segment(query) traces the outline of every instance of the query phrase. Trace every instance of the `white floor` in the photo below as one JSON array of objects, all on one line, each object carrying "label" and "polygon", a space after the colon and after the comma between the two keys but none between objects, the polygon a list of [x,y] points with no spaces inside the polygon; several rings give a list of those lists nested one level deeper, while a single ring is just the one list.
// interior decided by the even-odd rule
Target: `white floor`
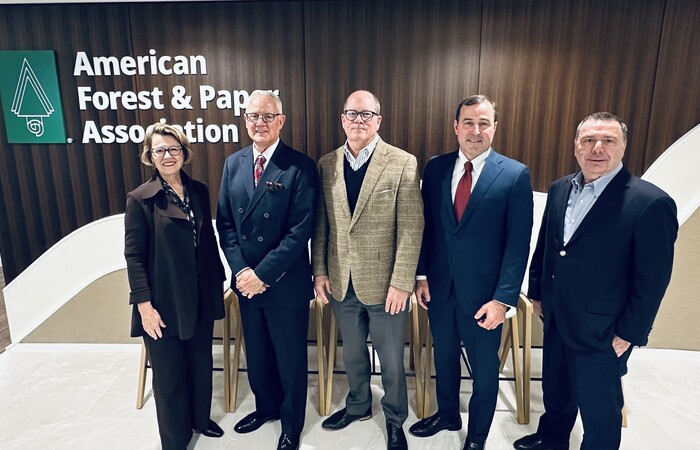
[{"label": "white floor", "polygon": [[[0,448],[4,450],[18,449],[159,449],[154,401],[150,397],[142,410],[134,409],[140,345],[60,345],[18,344],[0,355]],[[630,363],[630,373],[625,379],[625,393],[628,406],[629,427],[624,429],[622,448],[632,450],[657,449],[700,449],[700,352],[643,350],[634,351]],[[333,432],[323,431],[318,411],[317,376],[310,375],[305,431],[302,437],[302,450],[321,449],[385,449],[384,419],[379,402],[382,393],[379,377],[373,377],[374,415],[370,421],[354,423],[344,430]],[[233,425],[254,408],[253,396],[242,373],[238,396],[239,406],[235,413],[223,413],[223,378],[221,372],[215,372],[212,416],[227,432],[222,439],[212,439],[195,435],[189,449],[274,449],[280,432],[280,422],[268,423],[253,434],[239,435],[232,431]],[[518,425],[514,416],[515,406],[512,382],[503,381],[495,418],[487,443],[488,450],[510,449],[514,440],[535,430],[542,407],[540,382],[532,382],[532,422],[528,425]],[[419,439],[407,434],[410,449],[461,449],[466,433],[465,429],[459,432],[442,432],[431,438]],[[333,409],[340,409],[345,395],[346,383],[344,375],[337,375],[333,395]],[[413,377],[409,379],[410,412],[405,429],[416,421]],[[580,446],[582,431],[578,422],[570,441],[572,450]],[[462,391],[462,411],[466,410],[471,382],[464,381]],[[540,358],[536,352],[533,361],[533,376],[539,376]],[[221,355],[215,352],[215,363],[221,366]],[[466,425],[467,414],[461,415]]]}]

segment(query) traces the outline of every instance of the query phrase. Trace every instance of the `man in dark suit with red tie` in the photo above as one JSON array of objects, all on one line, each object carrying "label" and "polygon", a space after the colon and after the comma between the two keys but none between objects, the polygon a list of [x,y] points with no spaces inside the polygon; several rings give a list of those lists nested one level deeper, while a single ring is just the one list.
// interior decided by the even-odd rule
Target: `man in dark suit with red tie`
[{"label": "man in dark suit with red tie", "polygon": [[543,370],[542,386],[545,412],[540,419],[537,432],[517,440],[513,446],[519,450],[569,449],[569,437],[579,411],[583,422],[584,434],[581,450],[614,450],[620,446],[623,401],[621,381],[633,345],[645,345],[661,301],[670,280],[678,226],[675,202],[661,189],[632,175],[621,163],[627,143],[627,126],[616,116],[607,112],[593,113],[579,123],[574,142],[574,152],[581,171],[557,180],[550,186],[537,244],[530,268],[529,294],[536,312],[544,317]]},{"label": "man in dark suit with red tie", "polygon": [[285,121],[279,96],[267,91],[254,91],[250,97],[245,116],[247,130],[253,144],[228,157],[225,162],[217,211],[217,226],[221,246],[236,280],[232,287],[239,298],[246,352],[249,382],[256,399],[256,410],[237,423],[233,430],[239,433],[253,432],[266,422],[282,418],[282,431],[278,444],[278,450],[298,449],[304,424],[307,388],[307,338],[310,301],[314,296],[308,249],[308,243],[312,233],[318,184],[318,177],[314,160],[284,144],[278,137]]},{"label": "man in dark suit with red tie", "polygon": [[498,117],[495,103],[485,96],[477,95],[464,100],[457,106],[454,128],[459,144],[459,150],[433,158],[425,168],[422,189],[425,223],[424,235],[417,274],[416,296],[420,305],[427,309],[433,336],[438,410],[436,414],[411,426],[408,432],[419,437],[431,436],[442,430],[460,431],[462,424],[459,407],[461,375],[460,355],[463,342],[472,369],[473,391],[469,404],[469,421],[464,449],[475,450],[483,449],[495,411],[498,390],[499,366],[498,349],[507,308],[516,306],[528,258],[533,214],[533,200],[528,170],[525,165],[497,153],[491,147]]}]

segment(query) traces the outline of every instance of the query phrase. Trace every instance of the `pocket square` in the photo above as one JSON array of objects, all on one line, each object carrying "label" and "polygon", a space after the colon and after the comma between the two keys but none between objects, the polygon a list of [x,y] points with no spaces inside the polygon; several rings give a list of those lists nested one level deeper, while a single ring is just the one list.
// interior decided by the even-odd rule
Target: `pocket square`
[{"label": "pocket square", "polygon": [[266,181],[266,186],[268,190],[273,191],[280,191],[286,188],[285,187],[284,185],[278,182]]}]

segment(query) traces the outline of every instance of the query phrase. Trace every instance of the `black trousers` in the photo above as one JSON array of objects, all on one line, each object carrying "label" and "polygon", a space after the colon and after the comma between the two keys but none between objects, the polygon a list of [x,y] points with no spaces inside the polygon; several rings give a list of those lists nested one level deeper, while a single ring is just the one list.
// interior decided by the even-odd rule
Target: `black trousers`
[{"label": "black trousers", "polygon": [[621,439],[622,407],[624,403],[620,377],[626,372],[626,363],[632,351],[632,346],[618,359],[611,345],[608,350],[597,352],[578,351],[567,347],[558,331],[555,321],[551,319],[549,327],[544,331],[543,354],[543,379],[542,383],[545,412],[540,419],[537,432],[542,435],[567,444],[579,410],[580,410],[584,431],[584,435],[581,449],[590,450],[614,450],[619,448]]},{"label": "black trousers", "polygon": [[461,346],[463,342],[472,371],[472,394],[469,401],[468,412],[467,439],[476,443],[485,443],[494,416],[499,388],[499,365],[498,350],[501,338],[501,325],[492,331],[481,328],[473,317],[478,308],[469,314],[461,310],[457,302],[454,286],[452,286],[447,301],[435,299],[429,303],[428,314],[434,342],[434,359],[436,375],[436,394],[439,416],[449,420],[455,420],[459,415],[459,397],[461,381]]},{"label": "black trousers", "polygon": [[282,432],[294,435],[301,434],[305,421],[305,417],[308,379],[308,365],[307,342],[309,315],[309,306],[286,308],[273,307],[265,308],[249,307],[246,299],[241,300],[241,315],[244,333],[249,384],[255,397],[256,411],[265,416],[279,414],[281,418]]},{"label": "black trousers", "polygon": [[193,434],[193,429],[206,429],[210,418],[212,395],[212,367],[213,363],[212,348],[213,320],[205,323],[199,323],[192,339],[180,340],[178,336],[165,337],[154,340],[148,335],[143,337],[146,346],[153,375],[153,390],[156,406],[157,418],[161,443],[164,450],[185,450]]}]

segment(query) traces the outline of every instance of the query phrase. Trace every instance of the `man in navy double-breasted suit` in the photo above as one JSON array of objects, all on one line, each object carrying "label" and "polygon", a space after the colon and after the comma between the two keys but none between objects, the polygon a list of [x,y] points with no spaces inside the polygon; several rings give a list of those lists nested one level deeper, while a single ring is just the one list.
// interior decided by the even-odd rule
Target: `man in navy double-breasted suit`
[{"label": "man in navy double-breasted suit", "polygon": [[277,449],[298,449],[304,423],[307,387],[307,339],[309,301],[314,298],[313,284],[307,244],[312,234],[318,181],[314,160],[279,141],[279,133],[285,121],[279,96],[267,91],[253,91],[245,115],[247,130],[253,144],[228,157],[225,162],[217,211],[217,226],[221,245],[236,281],[232,286],[239,298],[246,350],[249,383],[255,396],[256,410],[237,423],[234,429],[238,434],[254,431],[268,421],[280,419],[283,426]]},{"label": "man in navy double-breasted suit", "polygon": [[536,314],[543,314],[544,326],[542,387],[545,412],[540,418],[537,432],[515,441],[514,447],[520,450],[569,449],[569,437],[579,411],[583,424],[584,434],[581,450],[615,450],[620,446],[623,401],[621,383],[633,345],[645,345],[654,320],[671,277],[675,241],[678,228],[676,205],[670,196],[657,187],[632,175],[622,163],[627,143],[627,126],[616,116],[608,112],[597,112],[580,121],[574,141],[574,153],[581,170],[555,181],[550,187],[539,236],[530,269],[529,293]]},{"label": "man in navy double-breasted suit", "polygon": [[469,404],[469,419],[465,449],[483,449],[495,411],[498,390],[499,348],[501,332],[507,309],[516,306],[528,258],[533,214],[533,201],[528,169],[525,165],[496,153],[490,146],[497,126],[496,104],[484,96],[472,96],[459,103],[453,126],[459,143],[459,150],[436,157],[429,161],[424,172],[422,191],[424,206],[425,228],[418,269],[416,295],[420,305],[427,309],[433,336],[438,410],[436,414],[413,425],[409,430],[411,434],[421,437],[431,436],[441,430],[460,430],[462,425],[459,407],[461,342],[465,347],[472,370],[473,391]]}]

